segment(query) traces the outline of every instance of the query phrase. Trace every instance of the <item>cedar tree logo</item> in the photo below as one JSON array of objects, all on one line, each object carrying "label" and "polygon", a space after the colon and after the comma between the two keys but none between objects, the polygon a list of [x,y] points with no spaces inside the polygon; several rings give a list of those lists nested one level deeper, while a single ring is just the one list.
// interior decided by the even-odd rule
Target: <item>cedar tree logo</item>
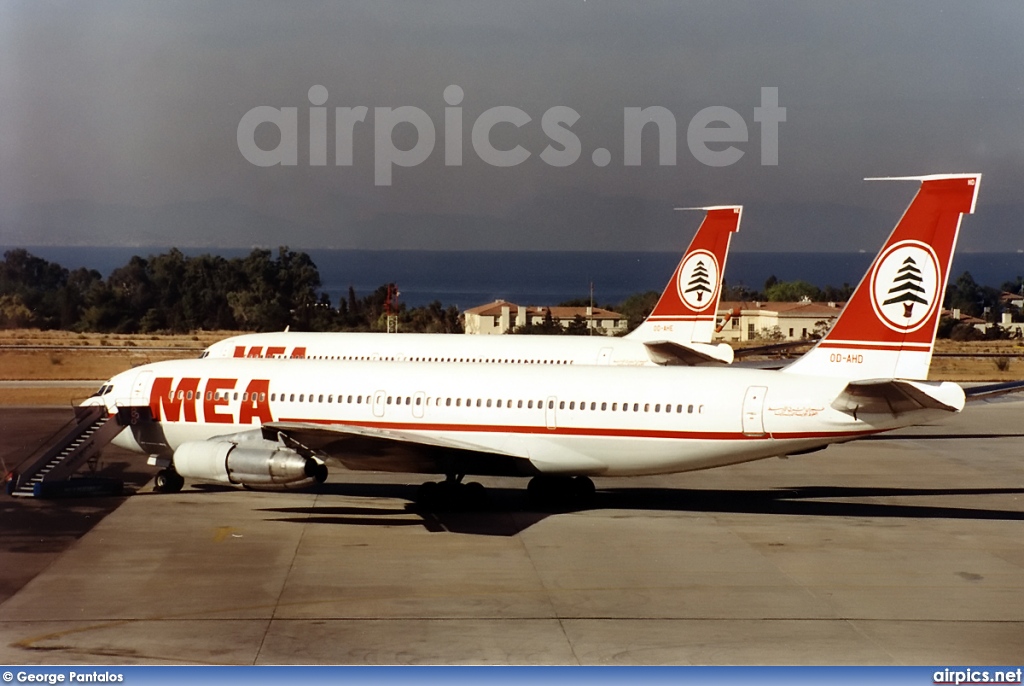
[{"label": "cedar tree logo", "polygon": [[871,289],[871,302],[877,316],[889,328],[900,333],[907,333],[918,330],[928,321],[938,305],[938,295],[940,274],[939,263],[931,247],[919,241],[907,240],[891,246],[880,257],[872,274]]},{"label": "cedar tree logo", "polygon": [[679,270],[677,281],[677,287],[680,297],[685,304],[693,310],[699,312],[705,310],[715,302],[720,284],[720,272],[718,262],[714,254],[706,250],[696,250],[689,255]]}]

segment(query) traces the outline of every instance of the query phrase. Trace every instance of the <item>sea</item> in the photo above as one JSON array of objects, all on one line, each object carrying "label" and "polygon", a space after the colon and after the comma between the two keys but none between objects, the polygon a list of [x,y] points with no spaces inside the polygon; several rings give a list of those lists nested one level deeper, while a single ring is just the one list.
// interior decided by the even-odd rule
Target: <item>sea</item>
[{"label": "sea", "polygon": [[[435,251],[307,249],[321,276],[322,288],[335,303],[347,295],[350,285],[361,298],[389,281],[397,284],[401,301],[414,308],[435,301],[465,309],[500,299],[524,305],[548,305],[592,295],[596,305],[616,305],[635,293],[663,289],[681,256],[678,252],[629,252]],[[875,255],[867,253],[772,253],[732,252],[725,268],[725,283],[760,289],[771,275],[782,281],[802,280],[819,287],[857,285]],[[146,256],[164,253],[170,248],[20,246],[39,257],[71,269],[86,267],[108,275],[136,255]],[[997,287],[1024,274],[1024,252],[964,253],[956,254],[951,272],[953,280],[967,270],[978,284]],[[212,249],[181,249],[188,256],[213,253],[229,258],[249,255],[250,248]]]}]

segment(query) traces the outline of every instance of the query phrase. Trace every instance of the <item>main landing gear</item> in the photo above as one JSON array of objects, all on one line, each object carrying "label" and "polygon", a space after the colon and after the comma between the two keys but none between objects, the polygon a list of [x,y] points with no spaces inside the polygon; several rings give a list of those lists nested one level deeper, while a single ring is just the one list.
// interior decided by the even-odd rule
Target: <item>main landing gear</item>
[{"label": "main landing gear", "polygon": [[[587,508],[592,505],[595,494],[594,482],[586,476],[561,476],[541,475],[531,478],[527,488],[527,495],[531,506],[543,510],[563,511]],[[439,512],[483,510],[489,508],[490,503],[486,490],[482,484],[474,482],[463,483],[463,474],[449,474],[444,481],[423,483],[417,491],[416,502],[425,509]]]},{"label": "main landing gear", "polygon": [[542,475],[531,478],[527,488],[527,493],[531,505],[544,509],[578,509],[592,506],[595,494],[595,487],[593,481],[585,476],[560,476]]},{"label": "main landing gear", "polygon": [[487,509],[490,503],[485,487],[477,482],[463,483],[464,474],[449,474],[444,481],[423,483],[418,489],[416,499],[417,503],[426,509],[438,511],[463,511]]}]

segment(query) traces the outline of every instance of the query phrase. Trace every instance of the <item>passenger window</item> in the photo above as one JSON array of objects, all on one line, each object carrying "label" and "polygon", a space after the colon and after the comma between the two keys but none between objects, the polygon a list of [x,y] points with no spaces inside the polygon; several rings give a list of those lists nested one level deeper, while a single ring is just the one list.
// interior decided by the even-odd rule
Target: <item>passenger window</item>
[{"label": "passenger window", "polygon": [[212,400],[212,392],[208,391],[206,393],[206,400],[208,401]]},{"label": "passenger window", "polygon": [[655,412],[660,412],[661,407],[660,403],[655,405]]},{"label": "passenger window", "polygon": [[533,402],[534,401],[530,400],[528,402],[528,409],[532,409],[533,407]]},{"label": "passenger window", "polygon": [[559,404],[559,409],[561,410],[565,409],[565,403],[564,401],[560,401]]},{"label": "passenger window", "polygon": [[554,409],[554,402],[553,400],[549,400],[548,403],[548,409]]},{"label": "passenger window", "polygon": [[612,403],[611,411],[617,411],[617,407],[618,403]]},{"label": "passenger window", "polygon": [[604,411],[607,409],[607,404],[606,402],[602,402],[601,405],[601,410]]},{"label": "passenger window", "polygon": [[492,405],[492,401],[491,399],[487,399],[486,403],[486,407],[490,408]]},{"label": "passenger window", "polygon": [[[327,401],[329,404],[334,402],[333,401],[334,396],[332,395],[328,395],[328,399]],[[340,400],[340,395],[339,398]]]},{"label": "passenger window", "polygon": [[295,400],[295,394],[290,394],[289,400],[290,402],[294,402]]},{"label": "passenger window", "polygon": [[476,407],[481,407],[482,400],[481,399],[477,399],[476,402]]},{"label": "passenger window", "polygon": [[678,413],[682,413],[682,405],[677,405],[676,408],[676,412]]},{"label": "passenger window", "polygon": [[386,404],[389,405],[391,405],[393,400],[391,396],[387,396],[386,400]]},{"label": "passenger window", "polygon": [[259,401],[261,402],[265,402],[266,396],[266,394],[264,393],[260,393],[259,396]]},{"label": "passenger window", "polygon": [[461,398],[457,398],[456,401],[456,405],[457,407],[461,407],[461,402],[462,402]]},{"label": "passenger window", "polygon": [[591,402],[590,407],[591,411],[596,410],[596,402]]},{"label": "passenger window", "polygon": [[502,400],[500,399],[498,399],[496,403],[496,407],[498,408],[502,408]]},{"label": "passenger window", "polygon": [[519,400],[517,404],[517,408],[520,409],[522,409],[523,405],[523,401],[521,400]]},{"label": "passenger window", "polygon": [[446,407],[451,405],[451,398],[447,398],[445,402]]},{"label": "passenger window", "polygon": [[575,401],[570,401],[569,405],[569,409],[572,410],[576,409],[575,408]]},{"label": "passenger window", "polygon": [[324,397],[321,393],[318,397],[318,401],[319,403],[323,403],[324,399]]},{"label": "passenger window", "polygon": [[650,410],[650,405],[649,403],[645,403],[644,406],[644,412],[649,412]]},{"label": "passenger window", "polygon": [[693,414],[694,406],[691,404],[687,406],[687,413]]},{"label": "passenger window", "polygon": [[233,399],[236,400],[238,400],[239,396],[238,392],[235,392],[233,395]]},{"label": "passenger window", "polygon": [[406,405],[411,405],[411,397],[406,397],[405,402]]},{"label": "passenger window", "polygon": [[634,412],[638,412],[639,410],[639,405],[638,403],[634,403],[633,406],[633,410]]},{"label": "passenger window", "polygon": [[415,404],[418,406],[421,405],[422,398],[418,397],[417,396]]},{"label": "passenger window", "polygon": [[[304,394],[300,394],[299,397],[299,402],[304,402]],[[237,398],[237,393],[236,396]]]}]

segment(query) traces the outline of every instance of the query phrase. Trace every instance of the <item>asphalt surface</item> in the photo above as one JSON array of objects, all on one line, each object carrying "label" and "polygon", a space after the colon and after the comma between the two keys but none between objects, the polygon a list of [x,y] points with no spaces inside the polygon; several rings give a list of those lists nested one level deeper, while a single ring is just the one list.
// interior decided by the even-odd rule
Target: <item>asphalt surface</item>
[{"label": "asphalt surface", "polygon": [[[129,495],[119,498],[38,501],[0,497],[0,663],[60,664],[1019,664],[1024,654],[1024,465],[1019,403],[973,406],[944,426],[915,429],[898,439],[855,442],[809,455],[673,476],[598,480],[595,506],[576,512],[540,513],[527,506],[524,479],[485,479],[494,506],[486,512],[447,514],[420,513],[411,503],[420,476],[333,471],[329,481],[314,492],[257,492],[188,484],[180,494],[154,494],[143,458],[111,448],[94,467],[98,472],[127,479]],[[9,465],[70,417],[70,410],[0,409],[0,456]]]}]

